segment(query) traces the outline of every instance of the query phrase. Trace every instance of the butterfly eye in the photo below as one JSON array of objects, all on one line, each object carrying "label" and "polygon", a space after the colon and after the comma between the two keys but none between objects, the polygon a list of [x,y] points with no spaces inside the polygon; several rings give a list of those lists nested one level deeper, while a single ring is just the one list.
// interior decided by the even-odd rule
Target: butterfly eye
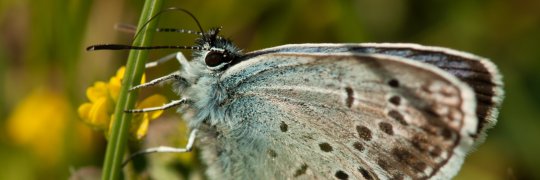
[{"label": "butterfly eye", "polygon": [[214,67],[219,65],[224,62],[225,62],[225,58],[224,53],[216,51],[211,51],[206,55],[205,60],[206,65],[210,67]]}]

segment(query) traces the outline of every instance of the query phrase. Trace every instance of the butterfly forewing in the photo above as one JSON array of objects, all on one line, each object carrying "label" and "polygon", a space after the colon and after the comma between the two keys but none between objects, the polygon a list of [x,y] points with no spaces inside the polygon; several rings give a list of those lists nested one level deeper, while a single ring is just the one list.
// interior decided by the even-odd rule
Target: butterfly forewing
[{"label": "butterfly forewing", "polygon": [[477,104],[476,112],[479,123],[477,128],[477,132],[471,135],[478,139],[477,144],[482,142],[485,137],[486,130],[495,125],[498,114],[498,108],[500,107],[503,97],[502,80],[499,72],[496,66],[490,60],[467,53],[445,48],[424,46],[416,44],[396,43],[363,43],[361,44],[294,44],[275,47],[254,52],[248,55],[248,57],[267,53],[286,52],[317,53],[329,53],[350,52],[370,54],[380,54],[401,57],[433,65],[455,76],[459,79],[466,83],[474,90]]},{"label": "butterfly forewing", "polygon": [[375,179],[402,178],[408,179],[437,178],[451,178],[458,170],[457,165],[450,168],[448,164],[461,164],[473,141],[469,135],[475,133],[478,122],[474,113],[475,103],[473,91],[453,76],[432,66],[406,59],[389,56],[348,53],[328,53],[324,54],[308,53],[260,53],[229,68],[221,77],[219,85],[227,92],[227,98],[220,106],[225,112],[224,123],[215,124],[201,143],[212,148],[202,148],[206,161],[210,162],[209,176],[216,178],[247,179],[255,177],[267,177],[271,179],[299,178],[304,179],[354,178]]}]

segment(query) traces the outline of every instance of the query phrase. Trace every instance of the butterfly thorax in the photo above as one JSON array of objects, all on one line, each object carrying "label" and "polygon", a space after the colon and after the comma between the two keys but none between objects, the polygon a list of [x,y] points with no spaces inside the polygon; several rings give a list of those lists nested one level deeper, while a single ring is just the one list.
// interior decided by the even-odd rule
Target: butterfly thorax
[{"label": "butterfly thorax", "polygon": [[207,123],[213,125],[224,123],[224,111],[221,107],[228,94],[224,88],[220,85],[220,78],[224,71],[229,68],[231,64],[239,59],[242,55],[241,50],[228,39],[218,36],[220,28],[212,28],[196,40],[196,47],[202,49],[193,51],[193,58],[188,67],[183,67],[181,74],[186,81],[185,83],[177,83],[177,92],[190,99],[195,103],[191,104],[190,109],[194,111],[193,116],[189,121],[191,128],[197,128],[203,123]]}]

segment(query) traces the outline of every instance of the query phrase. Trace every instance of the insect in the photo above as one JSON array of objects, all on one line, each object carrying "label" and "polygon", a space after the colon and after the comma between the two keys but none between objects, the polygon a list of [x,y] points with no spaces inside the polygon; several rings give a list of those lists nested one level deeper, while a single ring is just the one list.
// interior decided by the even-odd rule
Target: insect
[{"label": "insect", "polygon": [[[244,53],[229,40],[219,36],[220,28],[214,28],[207,31],[199,31],[195,46],[167,46],[139,47],[120,45],[92,45],[88,50],[113,49],[149,49],[166,48],[193,49],[194,55],[190,62],[180,53],[168,57],[176,57],[181,65],[181,70],[132,88],[134,89],[169,82],[182,98],[160,107],[127,111],[134,113],[182,106],[191,131],[188,144],[185,148],[158,147],[144,152],[189,152],[196,144],[201,150],[203,159],[208,167],[206,174],[212,179],[445,179],[453,178],[458,172],[468,152],[484,141],[487,129],[495,125],[499,107],[503,98],[501,75],[493,63],[484,58],[446,48],[394,43],[332,44],[291,44]],[[162,59],[151,65],[160,64]]]}]

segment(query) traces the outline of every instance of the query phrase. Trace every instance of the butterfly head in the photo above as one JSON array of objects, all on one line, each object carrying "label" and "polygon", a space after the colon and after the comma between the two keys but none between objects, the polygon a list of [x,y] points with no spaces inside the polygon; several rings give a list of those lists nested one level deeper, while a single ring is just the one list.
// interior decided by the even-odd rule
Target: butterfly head
[{"label": "butterfly head", "polygon": [[201,59],[208,69],[215,71],[223,70],[225,69],[242,55],[241,50],[230,40],[222,37],[218,35],[221,29],[222,28],[212,28],[202,35],[196,40],[196,45],[200,50],[194,51],[194,57],[197,59]]}]

